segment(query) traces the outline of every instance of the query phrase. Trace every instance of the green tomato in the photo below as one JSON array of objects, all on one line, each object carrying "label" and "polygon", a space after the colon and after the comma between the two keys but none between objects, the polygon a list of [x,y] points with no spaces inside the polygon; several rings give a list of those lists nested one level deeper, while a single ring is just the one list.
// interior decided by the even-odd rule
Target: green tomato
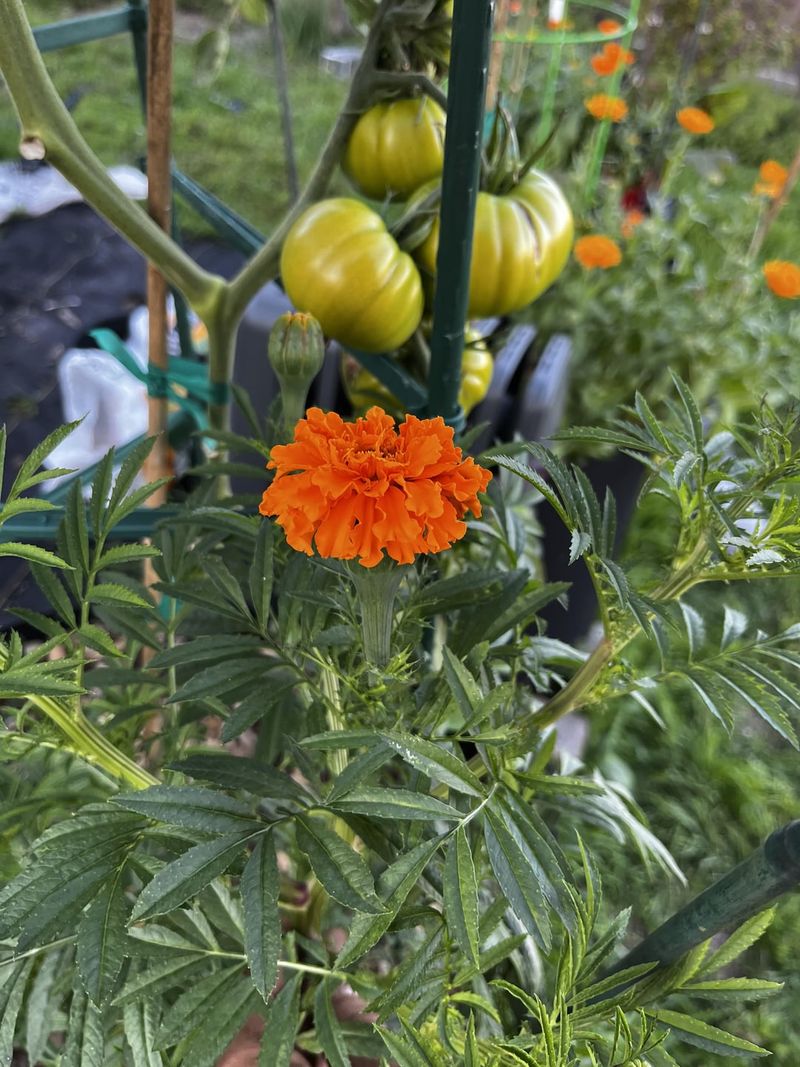
[{"label": "green tomato", "polygon": [[427,96],[382,102],[372,107],[360,117],[349,140],[343,161],[343,169],[358,190],[372,199],[383,200],[392,194],[404,199],[426,182],[440,175],[443,167],[445,112]]},{"label": "green tomato", "polygon": [[[547,289],[563,270],[571,249],[574,229],[571,210],[559,187],[545,174],[532,169],[511,192],[501,196],[480,191],[477,200],[471,266],[468,314],[476,318],[510,314],[527,306]],[[415,250],[415,258],[429,275],[435,275],[440,221],[437,216],[427,237]]]},{"label": "green tomato", "polygon": [[295,307],[316,317],[326,334],[347,346],[371,353],[392,351],[407,341],[420,323],[424,302],[420,275],[411,257],[400,249],[379,215],[361,202],[345,198],[333,198],[318,202],[302,213],[289,231],[281,254],[281,274],[285,290]]}]

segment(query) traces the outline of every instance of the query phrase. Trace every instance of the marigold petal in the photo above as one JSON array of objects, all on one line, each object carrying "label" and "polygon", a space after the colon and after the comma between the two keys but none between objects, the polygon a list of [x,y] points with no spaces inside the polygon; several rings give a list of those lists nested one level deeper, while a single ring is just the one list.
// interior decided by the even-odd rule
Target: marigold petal
[{"label": "marigold petal", "polygon": [[677,120],[681,127],[689,133],[693,135],[704,135],[712,132],[715,127],[715,122],[711,115],[702,109],[697,107],[686,107],[679,110],[676,115]]},{"label": "marigold petal", "polygon": [[800,265],[787,261],[772,260],[765,263],[763,267],[763,271],[767,285],[774,294],[785,299],[795,299],[800,297]]},{"label": "marigold petal", "polygon": [[410,563],[417,554],[442,550],[464,535],[466,527],[458,518],[470,511],[481,514],[477,494],[485,488],[492,474],[464,457],[453,441],[453,431],[440,419],[421,420],[409,415],[398,431],[391,417],[377,406],[356,422],[346,423],[336,414],[312,408],[296,426],[294,442],[273,448],[269,464],[277,473],[270,487],[265,491],[259,509],[262,514],[276,516],[291,546],[310,554],[313,544],[321,556],[345,559],[357,557],[364,567],[376,566],[386,553],[397,562]]}]

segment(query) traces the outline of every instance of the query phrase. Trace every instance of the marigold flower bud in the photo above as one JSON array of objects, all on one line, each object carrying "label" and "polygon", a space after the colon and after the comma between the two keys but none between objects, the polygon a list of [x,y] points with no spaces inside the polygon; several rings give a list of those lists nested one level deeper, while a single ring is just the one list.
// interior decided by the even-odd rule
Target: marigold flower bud
[{"label": "marigold flower bud", "polygon": [[268,348],[268,357],[280,384],[284,430],[289,431],[305,411],[307,397],[311,383],[323,365],[325,352],[324,336],[320,325],[312,315],[304,312],[287,312],[278,318],[271,331]]}]

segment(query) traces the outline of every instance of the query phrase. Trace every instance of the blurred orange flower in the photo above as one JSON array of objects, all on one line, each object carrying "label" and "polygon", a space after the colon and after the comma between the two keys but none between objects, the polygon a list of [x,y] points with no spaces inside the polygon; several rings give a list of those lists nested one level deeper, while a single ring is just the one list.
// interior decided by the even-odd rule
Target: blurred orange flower
[{"label": "blurred orange flower", "polygon": [[622,24],[618,21],[611,18],[601,20],[597,25],[597,29],[602,33],[608,35],[616,33],[622,29]]},{"label": "blurred orange flower", "polygon": [[591,57],[591,65],[594,72],[600,76],[606,76],[613,75],[621,66],[632,64],[635,58],[632,52],[615,42],[609,42],[604,45],[602,50]]},{"label": "blurred orange flower", "polygon": [[512,16],[517,16],[521,14],[522,10],[522,0],[511,0],[509,7],[509,11]]},{"label": "blurred orange flower", "polygon": [[766,282],[771,291],[781,298],[792,299],[800,297],[800,265],[787,261],[772,260],[765,263],[763,267],[763,271]]},{"label": "blurred orange flower", "polygon": [[782,193],[788,174],[788,170],[775,160],[768,160],[760,165],[759,170],[760,180],[754,184],[753,191],[754,195],[763,195],[775,200]]},{"label": "blurred orange flower", "polygon": [[702,109],[697,107],[686,107],[679,110],[676,115],[678,122],[684,130],[693,135],[702,135],[710,133],[715,127],[715,123],[711,115]]},{"label": "blurred orange flower", "polygon": [[579,238],[576,242],[573,251],[575,257],[582,267],[588,270],[596,268],[607,269],[618,265],[622,258],[621,251],[617,243],[607,235],[590,235]]},{"label": "blurred orange flower", "polygon": [[646,217],[645,213],[639,209],[633,208],[625,213],[621,226],[621,234],[626,240],[632,238],[635,228],[645,221]]},{"label": "blurred orange flower", "polygon": [[596,94],[583,101],[587,111],[595,118],[599,120],[608,119],[615,123],[622,121],[628,113],[628,106],[621,98],[603,94]]},{"label": "blurred orange flower", "polygon": [[409,414],[398,430],[392,418],[379,407],[372,407],[363,418],[347,423],[337,414],[312,407],[296,425],[293,443],[272,447],[268,467],[278,473],[263,495],[259,513],[276,517],[291,547],[310,556],[314,548],[324,558],[358,559],[363,567],[376,567],[385,552],[398,563],[412,563],[417,554],[439,553],[464,536],[467,528],[463,519],[468,510],[480,517],[482,507],[476,495],[487,487],[491,474],[453,444],[453,430],[440,418],[421,420]]}]

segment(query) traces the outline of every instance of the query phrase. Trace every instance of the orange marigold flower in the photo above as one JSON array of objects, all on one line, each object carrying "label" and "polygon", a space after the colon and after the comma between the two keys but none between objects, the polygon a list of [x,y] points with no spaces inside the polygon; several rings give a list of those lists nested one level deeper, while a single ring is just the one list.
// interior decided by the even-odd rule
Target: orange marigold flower
[{"label": "orange marigold flower", "polygon": [[702,109],[697,107],[686,107],[679,110],[676,115],[678,122],[684,130],[693,135],[702,135],[710,133],[715,128],[715,124],[714,120],[710,114]]},{"label": "orange marigold flower", "polygon": [[792,299],[800,297],[800,265],[787,261],[772,260],[765,263],[763,269],[766,282],[771,291],[781,298]]},{"label": "orange marigold flower", "polygon": [[467,527],[462,518],[469,511],[480,517],[481,507],[477,494],[486,488],[492,474],[463,455],[453,442],[453,431],[439,418],[421,420],[409,414],[397,430],[393,419],[379,407],[372,407],[365,416],[347,424],[338,414],[312,407],[296,425],[293,443],[273,447],[268,467],[277,471],[274,481],[264,493],[259,508],[260,514],[276,516],[290,546],[311,556],[313,545],[322,558],[357,559],[365,567],[376,567],[385,552],[398,563],[412,563],[417,554],[439,553],[464,536]]},{"label": "orange marigold flower", "polygon": [[522,0],[511,0],[509,11],[512,16],[519,16],[522,12]]},{"label": "orange marigold flower", "polygon": [[576,242],[574,248],[574,254],[581,266],[588,270],[596,268],[607,269],[618,265],[622,258],[621,251],[617,243],[609,237],[604,235],[590,235],[579,238]]},{"label": "orange marigold flower", "polygon": [[788,176],[788,170],[775,160],[768,160],[760,165],[759,170],[760,181],[756,182],[752,190],[755,195],[763,195],[775,200],[781,194]]},{"label": "orange marigold flower", "polygon": [[609,76],[614,74],[621,66],[633,64],[635,58],[632,52],[615,42],[609,42],[604,45],[602,50],[591,58],[591,65],[594,72],[599,76]]},{"label": "orange marigold flower", "polygon": [[636,227],[646,220],[646,214],[638,208],[633,208],[625,213],[621,226],[621,234],[626,240],[631,238]]},{"label": "orange marigold flower", "polygon": [[629,112],[626,103],[620,98],[603,94],[595,94],[584,101],[585,108],[597,120],[609,119],[615,123],[622,121]]},{"label": "orange marigold flower", "polygon": [[612,18],[608,18],[600,21],[597,25],[597,29],[603,34],[610,35],[619,32],[622,28],[622,24],[618,21]]}]

